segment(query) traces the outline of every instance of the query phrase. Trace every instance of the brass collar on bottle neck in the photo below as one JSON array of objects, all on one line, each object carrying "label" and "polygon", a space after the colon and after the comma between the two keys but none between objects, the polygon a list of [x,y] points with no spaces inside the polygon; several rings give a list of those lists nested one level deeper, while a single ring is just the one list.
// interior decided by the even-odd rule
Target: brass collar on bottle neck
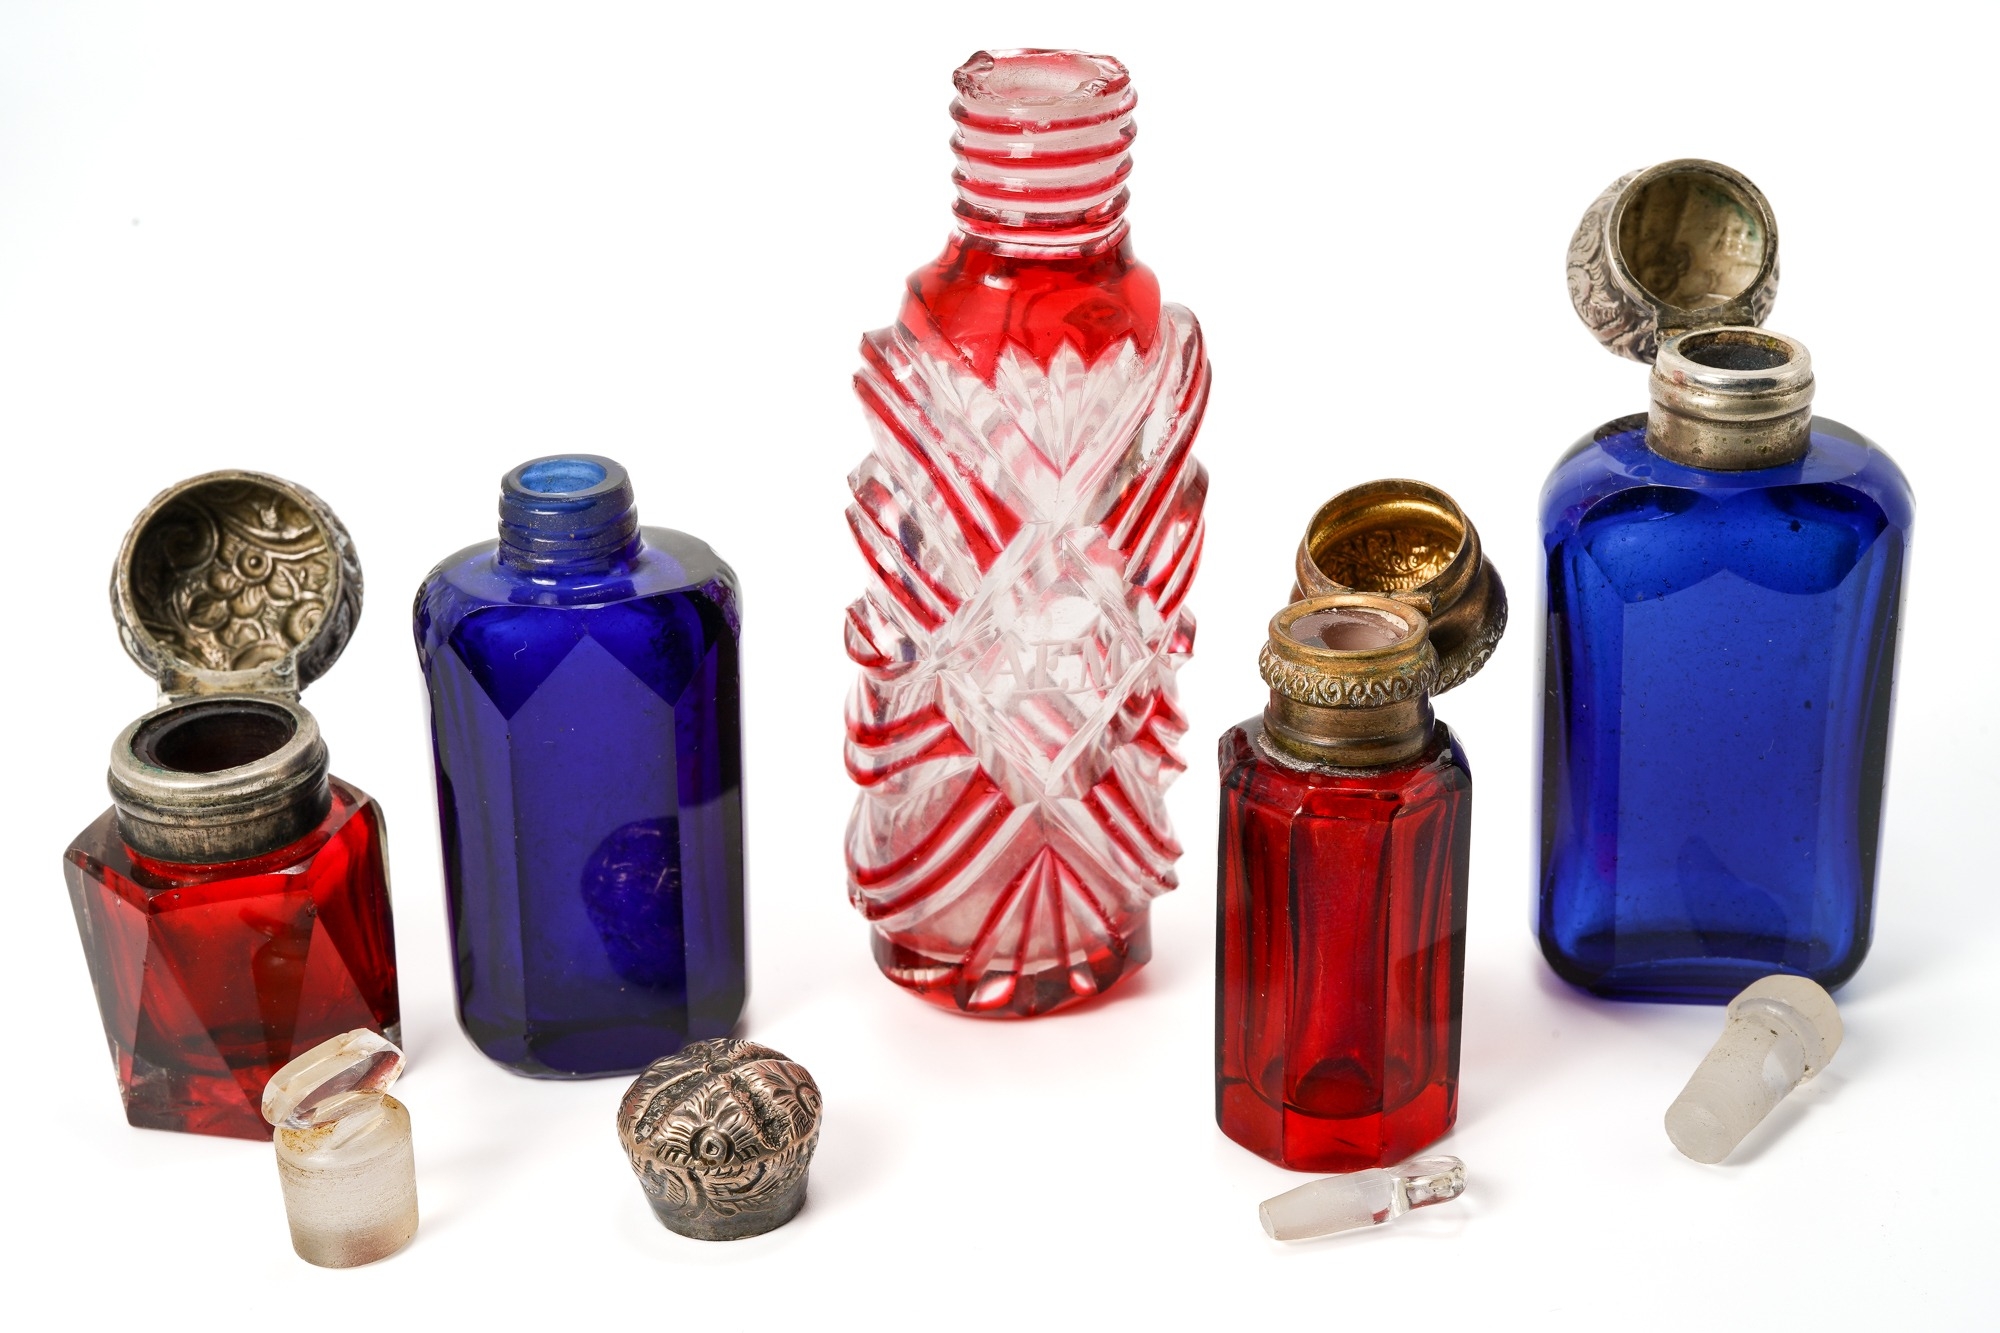
[{"label": "brass collar on bottle neck", "polygon": [[1651,403],[1646,440],[1652,451],[1683,466],[1722,471],[1745,471],[1784,465],[1803,457],[1809,446],[1814,379],[1810,354],[1797,340],[1756,327],[1727,327],[1684,333],[1662,344],[1650,378]]},{"label": "brass collar on bottle neck", "polygon": [[1341,593],[1295,601],[1273,617],[1258,667],[1272,694],[1264,716],[1266,739],[1282,758],[1343,768],[1381,767],[1404,762],[1423,752],[1435,724],[1428,697],[1438,677],[1439,658],[1429,638],[1430,623],[1420,610],[1393,598],[1363,593]]}]

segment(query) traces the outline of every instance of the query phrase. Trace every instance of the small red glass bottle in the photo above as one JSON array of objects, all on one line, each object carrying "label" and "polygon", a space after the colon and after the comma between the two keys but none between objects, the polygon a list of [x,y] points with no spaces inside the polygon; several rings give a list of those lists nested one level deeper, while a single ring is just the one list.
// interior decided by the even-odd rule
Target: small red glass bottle
[{"label": "small red glass bottle", "polygon": [[289,482],[255,473],[224,472],[191,479],[157,497],[129,531],[114,576],[114,607],[127,651],[158,679],[166,704],[129,725],[113,745],[109,777],[114,803],[65,852],[66,879],[129,1120],[137,1126],[258,1139],[272,1136],[260,1108],[265,1084],[280,1067],[326,1039],[363,1027],[399,1040],[399,1010],[381,814],[371,798],[329,775],[320,728],[295,695],[340,655],[360,610],[361,573],[343,527],[316,497]]},{"label": "small red glass bottle", "polygon": [[1456,1116],[1472,781],[1455,739],[1433,716],[1428,698],[1440,671],[1427,617],[1408,602],[1374,594],[1338,593],[1297,602],[1275,616],[1259,667],[1272,692],[1265,714],[1232,728],[1221,737],[1217,1005],[1217,1116],[1224,1133],[1263,1157],[1298,1171],[1349,1171],[1399,1162],[1446,1134]]}]

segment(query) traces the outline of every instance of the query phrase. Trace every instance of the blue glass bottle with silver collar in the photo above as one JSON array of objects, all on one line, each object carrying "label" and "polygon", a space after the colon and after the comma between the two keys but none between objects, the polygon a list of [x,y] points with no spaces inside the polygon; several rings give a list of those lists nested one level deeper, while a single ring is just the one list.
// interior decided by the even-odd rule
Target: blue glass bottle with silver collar
[{"label": "blue glass bottle with silver collar", "polygon": [[1769,973],[1802,974],[1832,989],[1854,976],[1871,944],[1905,567],[1913,519],[1912,491],[1894,461],[1854,430],[1811,413],[1815,384],[1810,356],[1799,341],[1754,326],[1769,309],[1777,265],[1768,205],[1745,179],[1714,164],[1679,161],[1626,178],[1601,199],[1571,248],[1571,289],[1581,315],[1613,350],[1653,363],[1650,413],[1614,420],[1583,439],[1557,464],[1542,494],[1545,629],[1538,938],[1551,967],[1568,981],[1606,998],[1721,1003]]}]

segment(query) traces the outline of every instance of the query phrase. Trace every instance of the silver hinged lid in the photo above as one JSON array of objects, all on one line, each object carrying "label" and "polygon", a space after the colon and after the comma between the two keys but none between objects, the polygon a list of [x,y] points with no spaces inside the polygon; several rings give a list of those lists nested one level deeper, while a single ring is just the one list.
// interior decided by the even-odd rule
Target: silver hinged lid
[{"label": "silver hinged lid", "polygon": [[153,499],[131,524],[117,557],[111,588],[114,615],[126,652],[155,678],[163,701],[213,694],[263,694],[293,699],[340,656],[359,618],[363,587],[361,569],[348,533],[333,512],[311,491],[273,475],[223,469],[179,482]]},{"label": "silver hinged lid", "polygon": [[1679,159],[1627,174],[1612,184],[1592,204],[1573,235],[1568,254],[1568,282],[1572,305],[1593,334],[1608,350],[1640,362],[1652,363],[1662,342],[1675,335],[1699,329],[1761,325],[1774,305],[1778,280],[1778,230],[1769,201],[1751,181],[1726,165],[1699,159]]}]

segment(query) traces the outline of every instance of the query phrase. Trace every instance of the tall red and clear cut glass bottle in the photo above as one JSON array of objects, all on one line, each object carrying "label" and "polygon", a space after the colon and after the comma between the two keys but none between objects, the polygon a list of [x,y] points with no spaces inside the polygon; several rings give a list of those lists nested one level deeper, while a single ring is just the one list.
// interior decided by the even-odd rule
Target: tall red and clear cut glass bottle
[{"label": "tall red and clear cut glass bottle", "polygon": [[1206,474],[1191,452],[1208,393],[1209,370],[1193,314],[1161,302],[1155,275],[1135,259],[1125,217],[1135,98],[1126,68],[1111,58],[1068,51],[979,52],[955,72],[956,229],[939,258],[912,274],[896,325],[865,336],[856,383],[876,444],[851,477],[850,524],[871,576],[847,615],[846,647],[861,671],[847,711],[849,771],[861,788],[847,836],[850,898],[871,924],[875,961],[895,983],[949,1010],[1003,1018],[1039,1015],[1103,993],[1150,957],[1150,900],[1173,887],[1178,853],[1162,794],[1183,766],[1173,747],[1186,726],[1175,701],[1174,673],[1191,649],[1195,623],[1184,603],[1200,556]]}]

